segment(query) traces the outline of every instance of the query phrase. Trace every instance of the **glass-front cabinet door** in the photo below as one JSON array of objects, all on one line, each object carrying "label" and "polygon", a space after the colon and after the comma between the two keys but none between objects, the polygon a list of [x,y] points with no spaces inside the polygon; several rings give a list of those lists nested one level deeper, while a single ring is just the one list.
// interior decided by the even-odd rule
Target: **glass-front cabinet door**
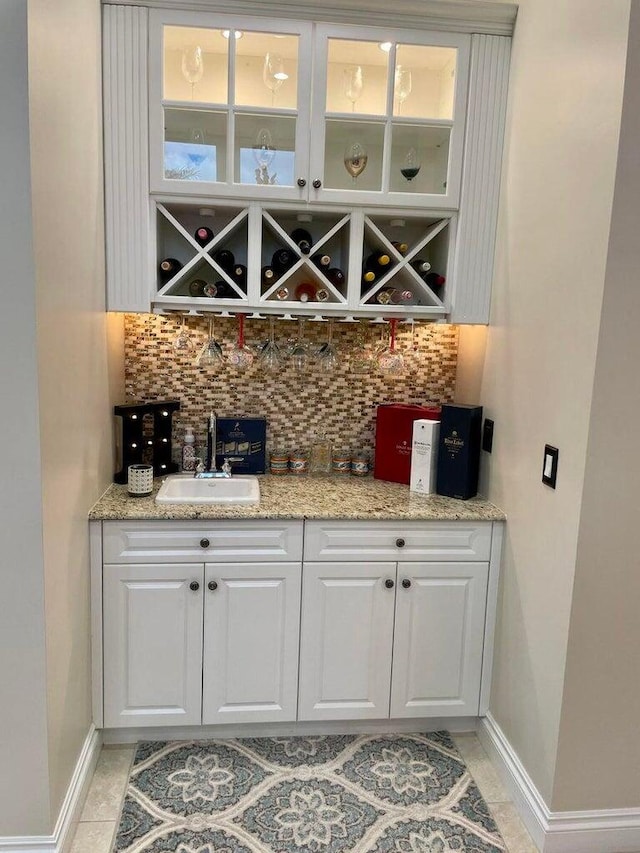
[{"label": "glass-front cabinet door", "polygon": [[468,35],[391,30],[316,25],[315,57],[310,166],[310,198],[324,201],[456,208],[459,200],[470,42]]},{"label": "glass-front cabinet door", "polygon": [[305,22],[275,21],[271,19],[217,16],[157,10],[150,15],[150,78],[149,82],[150,142],[150,185],[152,192],[276,199],[306,199],[309,141],[312,25]]}]

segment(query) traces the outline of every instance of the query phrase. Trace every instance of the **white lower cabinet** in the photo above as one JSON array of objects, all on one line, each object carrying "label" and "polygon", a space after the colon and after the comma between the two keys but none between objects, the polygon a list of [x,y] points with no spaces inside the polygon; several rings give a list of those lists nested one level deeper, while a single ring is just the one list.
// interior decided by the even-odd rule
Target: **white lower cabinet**
[{"label": "white lower cabinet", "polygon": [[383,562],[343,563],[304,563],[300,669],[299,720],[386,718],[389,713],[389,692],[392,666],[393,608],[396,564]]},{"label": "white lower cabinet", "polygon": [[95,692],[95,725],[118,728],[338,720],[347,721],[484,715],[488,705],[502,525],[483,522],[306,521],[303,547],[303,522],[257,521],[225,522],[106,522],[100,526],[100,541],[95,546],[94,578],[100,579],[93,592],[94,677],[102,689]]},{"label": "white lower cabinet", "polygon": [[289,721],[296,720],[301,569],[301,563],[235,564],[206,564],[205,577],[203,698],[202,723]]},{"label": "white lower cabinet", "polygon": [[200,724],[201,719],[202,673],[202,618],[204,566],[200,564],[166,564],[105,565],[103,585],[104,657],[104,719],[106,727],[126,727]]},{"label": "white lower cabinet", "polygon": [[391,718],[441,716],[477,716],[479,709],[479,694],[481,681],[488,572],[487,563],[409,563],[399,564],[395,606],[395,622],[390,712]]}]

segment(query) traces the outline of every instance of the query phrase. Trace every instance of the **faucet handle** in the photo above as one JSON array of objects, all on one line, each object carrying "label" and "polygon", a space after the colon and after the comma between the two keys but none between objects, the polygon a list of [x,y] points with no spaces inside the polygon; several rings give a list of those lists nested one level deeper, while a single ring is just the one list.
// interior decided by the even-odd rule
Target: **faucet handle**
[{"label": "faucet handle", "polygon": [[231,477],[232,473],[232,467],[230,463],[228,458],[225,458],[223,464],[221,468],[222,471],[226,476]]},{"label": "faucet handle", "polygon": [[195,470],[195,475],[202,474],[205,470],[205,465],[202,459],[198,458],[196,463]]}]

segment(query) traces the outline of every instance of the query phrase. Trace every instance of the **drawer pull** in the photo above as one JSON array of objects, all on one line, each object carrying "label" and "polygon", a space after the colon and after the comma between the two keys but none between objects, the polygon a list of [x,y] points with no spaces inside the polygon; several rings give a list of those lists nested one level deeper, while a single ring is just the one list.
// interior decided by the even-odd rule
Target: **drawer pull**
[{"label": "drawer pull", "polygon": [[389,578],[385,580],[385,587],[388,589],[392,589],[394,586],[394,580]]},{"label": "drawer pull", "polygon": [[322,183],[320,179],[315,179],[313,182],[313,188],[318,189],[321,187]]},{"label": "drawer pull", "polygon": [[402,581],[402,587],[405,589],[409,589],[411,586],[411,580],[405,577]]},{"label": "drawer pull", "polygon": [[190,584],[190,590],[194,592],[196,592],[199,590],[200,586],[199,582],[193,580]]},{"label": "drawer pull", "polygon": [[397,548],[403,548],[405,545],[405,539],[401,538],[397,538],[395,543]]},{"label": "drawer pull", "polygon": [[202,538],[200,541],[200,547],[204,549],[209,547],[210,543],[210,540],[206,538]]},{"label": "drawer pull", "polygon": [[214,580],[213,580],[208,583],[208,589],[213,592],[214,591],[218,588],[218,583]]}]

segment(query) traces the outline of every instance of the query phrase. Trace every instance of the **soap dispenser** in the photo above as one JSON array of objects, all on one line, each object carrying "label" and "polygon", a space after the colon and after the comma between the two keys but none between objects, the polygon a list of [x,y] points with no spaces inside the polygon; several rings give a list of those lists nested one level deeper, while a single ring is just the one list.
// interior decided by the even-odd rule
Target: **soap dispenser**
[{"label": "soap dispenser", "polygon": [[195,439],[192,426],[186,426],[182,449],[182,469],[186,472],[191,472],[195,471],[196,464]]}]

